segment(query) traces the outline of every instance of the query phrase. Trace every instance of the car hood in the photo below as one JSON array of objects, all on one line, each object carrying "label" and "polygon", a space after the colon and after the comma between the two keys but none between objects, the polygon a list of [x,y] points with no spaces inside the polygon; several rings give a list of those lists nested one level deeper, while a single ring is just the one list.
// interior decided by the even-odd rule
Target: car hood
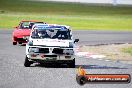
[{"label": "car hood", "polygon": [[30,31],[32,30],[26,29],[16,29],[15,31],[14,29],[14,33],[13,31],[14,35],[18,35],[29,36],[30,35]]},{"label": "car hood", "polygon": [[33,41],[33,45],[39,45],[37,46],[41,45],[46,46],[59,47],[69,47],[69,43],[73,41],[69,40],[65,40],[51,39],[34,39]]}]

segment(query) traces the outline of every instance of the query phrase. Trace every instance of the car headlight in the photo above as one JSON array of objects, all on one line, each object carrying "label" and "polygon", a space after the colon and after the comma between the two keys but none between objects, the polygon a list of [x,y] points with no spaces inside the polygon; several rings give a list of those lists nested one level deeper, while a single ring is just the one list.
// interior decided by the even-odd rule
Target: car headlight
[{"label": "car headlight", "polygon": [[69,42],[69,48],[73,48],[73,42]]},{"label": "car headlight", "polygon": [[37,48],[29,48],[29,52],[31,53],[32,52],[39,52],[39,49]]},{"label": "car headlight", "polygon": [[23,36],[23,39],[29,39],[29,36]]},{"label": "car headlight", "polygon": [[33,45],[33,41],[29,41],[28,44],[30,46],[32,46]]},{"label": "car headlight", "polygon": [[64,52],[62,53],[69,55],[73,55],[74,53],[73,49],[66,49],[62,51]]}]

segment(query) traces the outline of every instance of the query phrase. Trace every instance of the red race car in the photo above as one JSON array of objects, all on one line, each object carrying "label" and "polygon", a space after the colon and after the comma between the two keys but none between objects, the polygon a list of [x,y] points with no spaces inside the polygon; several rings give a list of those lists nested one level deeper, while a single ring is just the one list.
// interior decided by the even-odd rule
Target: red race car
[{"label": "red race car", "polygon": [[27,43],[27,40],[30,35],[30,31],[31,31],[33,25],[37,23],[40,23],[45,24],[47,23],[36,21],[21,21],[17,27],[16,26],[12,34],[12,43],[13,45],[17,45],[17,43],[22,44],[23,43]]}]

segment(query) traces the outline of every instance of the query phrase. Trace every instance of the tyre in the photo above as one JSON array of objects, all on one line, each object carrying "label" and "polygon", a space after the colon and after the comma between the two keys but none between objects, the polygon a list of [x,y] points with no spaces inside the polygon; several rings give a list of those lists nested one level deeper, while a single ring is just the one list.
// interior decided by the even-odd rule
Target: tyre
[{"label": "tyre", "polygon": [[13,45],[17,45],[17,42],[13,42]]},{"label": "tyre", "polygon": [[69,62],[70,69],[71,68],[75,68],[75,57],[70,64]]},{"label": "tyre", "polygon": [[34,62],[32,62],[27,59],[29,59],[26,55],[24,65],[26,67],[30,67],[30,65]]},{"label": "tyre", "polygon": [[17,42],[20,44],[22,44],[22,42]]}]

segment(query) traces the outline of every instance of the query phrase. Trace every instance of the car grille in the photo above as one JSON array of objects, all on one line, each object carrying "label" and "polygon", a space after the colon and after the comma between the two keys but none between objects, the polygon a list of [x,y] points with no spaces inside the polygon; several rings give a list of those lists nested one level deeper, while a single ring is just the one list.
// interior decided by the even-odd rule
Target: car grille
[{"label": "car grille", "polygon": [[57,57],[57,55],[43,55],[46,57]]},{"label": "car grille", "polygon": [[49,53],[49,48],[39,48],[39,53]]},{"label": "car grille", "polygon": [[21,38],[16,38],[16,41],[25,41],[25,39]]},{"label": "car grille", "polygon": [[52,52],[52,53],[59,54],[63,54],[63,50],[65,49],[58,48],[54,48]]}]

